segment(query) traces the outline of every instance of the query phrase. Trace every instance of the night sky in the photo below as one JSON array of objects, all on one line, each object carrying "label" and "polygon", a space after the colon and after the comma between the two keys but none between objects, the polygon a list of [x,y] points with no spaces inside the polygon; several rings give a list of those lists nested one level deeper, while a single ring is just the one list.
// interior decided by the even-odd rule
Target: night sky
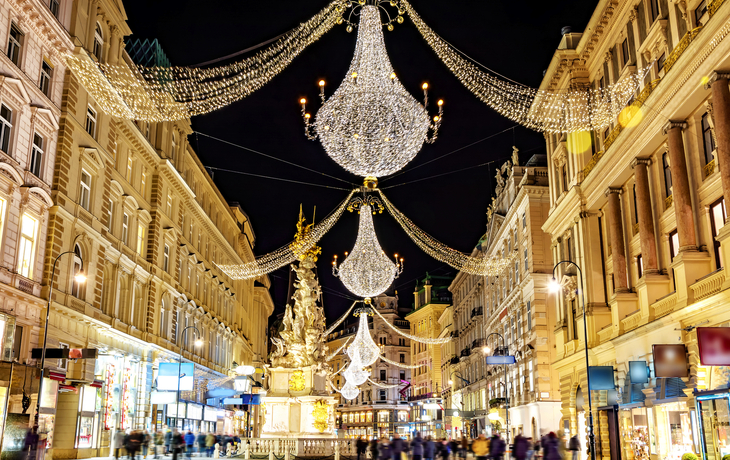
[{"label": "night sky", "polygon": [[[380,185],[391,201],[417,225],[444,243],[469,253],[485,231],[487,207],[494,188],[494,164],[438,177],[432,177],[494,160],[497,167],[511,156],[511,145],[519,147],[523,163],[532,155],[545,152],[543,135],[511,123],[494,112],[465,89],[439,60],[406,16],[405,22],[385,34],[386,46],[398,77],[416,99],[422,100],[421,83],[429,81],[431,100],[445,99],[443,122],[436,144],[426,144],[412,163],[393,179],[381,178]],[[220,111],[192,119],[194,130],[361,185],[361,179],[346,172],[327,156],[319,142],[305,139],[298,100],[307,96],[313,116],[319,106],[317,81],[326,79],[328,96],[338,87],[350,63],[357,33],[348,34],[343,26],[337,26],[303,52],[291,65],[258,92]],[[460,50],[487,67],[521,83],[538,86],[557,46],[563,25],[582,32],[597,2],[587,0],[564,0],[557,2],[518,2],[502,0],[472,0],[450,1],[412,0],[412,4],[429,26]],[[157,38],[173,65],[193,65],[234,53],[272,38],[305,21],[327,4],[326,0],[306,1],[283,0],[258,2],[222,0],[124,0],[134,38]],[[214,180],[228,201],[238,201],[250,217],[256,236],[254,252],[259,256],[287,244],[293,237],[300,204],[310,219],[315,205],[319,221],[347,196],[347,191],[215,171]],[[345,183],[272,160],[194,133],[189,139],[204,165],[334,187],[349,187]],[[379,240],[387,254],[400,253],[405,259],[405,270],[391,288],[399,291],[401,307],[411,306],[415,281],[426,274],[455,275],[457,271],[421,252],[387,212],[374,218]],[[351,250],[357,234],[357,214],[347,213],[320,242],[323,252],[319,264],[328,321],[334,321],[355,299],[330,272],[331,256]],[[278,313],[287,301],[288,267],[272,273],[272,293]]]}]

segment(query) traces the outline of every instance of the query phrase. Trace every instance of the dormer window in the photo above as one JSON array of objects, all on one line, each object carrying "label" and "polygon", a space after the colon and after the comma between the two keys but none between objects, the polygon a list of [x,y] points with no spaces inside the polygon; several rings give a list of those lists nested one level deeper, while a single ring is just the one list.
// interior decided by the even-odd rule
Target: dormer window
[{"label": "dormer window", "polygon": [[93,47],[92,51],[97,60],[101,61],[102,56],[103,42],[103,34],[101,24],[97,22],[95,27]]}]

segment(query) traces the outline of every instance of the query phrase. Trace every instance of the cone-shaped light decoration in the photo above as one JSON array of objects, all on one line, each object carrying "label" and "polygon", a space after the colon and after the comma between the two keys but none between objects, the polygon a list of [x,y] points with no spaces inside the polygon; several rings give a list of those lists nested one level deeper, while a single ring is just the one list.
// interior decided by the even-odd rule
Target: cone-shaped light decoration
[{"label": "cone-shaped light decoration", "polygon": [[384,253],[377,239],[374,228],[372,214],[372,209],[370,205],[363,205],[360,209],[360,219],[357,239],[353,249],[339,267],[334,263],[333,268],[334,275],[339,277],[347,289],[355,295],[366,299],[378,296],[387,290],[402,270],[402,264],[391,261]]},{"label": "cone-shaped light decoration", "polygon": [[346,399],[351,400],[356,398],[360,392],[359,388],[347,381],[340,392]]},{"label": "cone-shaped light decoration", "polygon": [[398,171],[414,158],[426,140],[431,122],[427,111],[424,106],[411,96],[396,78],[385,47],[379,10],[377,6],[367,5],[362,7],[356,49],[348,73],[340,86],[318,111],[315,124],[316,132],[327,154],[345,169],[359,176],[381,177]]},{"label": "cone-shaped light decoration", "polygon": [[380,355],[380,347],[374,342],[370,336],[366,313],[362,312],[360,314],[358,330],[356,337],[348,348],[347,353],[351,360],[351,364],[349,370],[354,366],[357,368],[361,368],[372,365],[376,361]]},{"label": "cone-shaped light decoration", "polygon": [[358,386],[365,383],[370,376],[370,372],[367,371],[359,366],[357,366],[355,362],[351,362],[347,369],[342,373],[348,383]]}]

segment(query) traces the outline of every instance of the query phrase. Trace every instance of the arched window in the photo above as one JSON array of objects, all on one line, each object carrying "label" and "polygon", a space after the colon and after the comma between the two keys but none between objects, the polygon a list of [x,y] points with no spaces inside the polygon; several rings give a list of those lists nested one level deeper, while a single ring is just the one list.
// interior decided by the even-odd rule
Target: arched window
[{"label": "arched window", "polygon": [[168,308],[164,297],[161,302],[159,320],[159,337],[163,338],[167,338],[167,324],[169,316]]},{"label": "arched window", "polygon": [[79,299],[84,300],[84,293],[82,287],[82,283],[76,280],[76,274],[81,271],[83,266],[81,249],[78,244],[74,247],[73,268],[72,272],[74,277],[73,281],[71,294]]},{"label": "arched window", "polygon": [[665,187],[665,196],[667,197],[672,196],[672,179],[668,157],[668,153],[664,153],[662,157],[663,168]]},{"label": "arched window", "polygon": [[103,42],[103,34],[101,24],[97,22],[96,25],[94,34],[93,51],[94,55],[100,62],[102,58]]}]

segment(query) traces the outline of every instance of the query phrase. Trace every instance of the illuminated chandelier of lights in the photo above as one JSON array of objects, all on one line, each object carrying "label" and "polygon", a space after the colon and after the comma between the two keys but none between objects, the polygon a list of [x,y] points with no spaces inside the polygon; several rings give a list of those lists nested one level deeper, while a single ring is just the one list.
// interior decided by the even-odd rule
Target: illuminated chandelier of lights
[{"label": "illuminated chandelier of lights", "polygon": [[353,361],[343,373],[342,375],[345,377],[346,381],[356,386],[358,386],[366,382],[370,376],[370,372],[363,368],[359,366]]},{"label": "illuminated chandelier of lights", "polygon": [[370,204],[363,204],[360,208],[360,219],[357,239],[352,250],[338,267],[336,254],[333,263],[333,274],[340,279],[347,289],[357,296],[367,299],[378,296],[387,290],[395,279],[399,276],[403,268],[403,259],[396,258],[395,263],[386,256],[379,243],[374,228],[372,214],[372,208]]},{"label": "illuminated chandelier of lights", "polygon": [[[325,100],[324,81],[320,81],[320,97],[324,103],[317,113],[315,122],[311,124],[311,116],[306,110],[306,99],[300,100],[307,138],[319,139],[328,155],[343,168],[354,174],[365,177],[380,177],[397,172],[415,157],[422,147],[423,143],[435,141],[442,119],[442,101],[438,102],[439,114],[431,120],[427,111],[428,98],[427,94],[428,84],[423,85],[425,100],[423,105],[410,95],[399,81],[391,65],[384,43],[379,9],[378,2],[370,2],[359,9],[360,19],[356,49],[349,70],[340,86],[329,99]],[[428,137],[430,128],[433,134]]]},{"label": "illuminated chandelier of lights", "polygon": [[370,335],[367,319],[368,313],[360,310],[359,315],[360,316],[357,334],[351,345],[347,349],[347,353],[351,361],[351,367],[363,368],[371,365],[380,357],[380,348],[372,339]]},{"label": "illuminated chandelier of lights", "polygon": [[360,389],[356,386],[351,383],[346,381],[345,385],[339,391],[346,399],[351,400],[355,399],[360,393]]}]

